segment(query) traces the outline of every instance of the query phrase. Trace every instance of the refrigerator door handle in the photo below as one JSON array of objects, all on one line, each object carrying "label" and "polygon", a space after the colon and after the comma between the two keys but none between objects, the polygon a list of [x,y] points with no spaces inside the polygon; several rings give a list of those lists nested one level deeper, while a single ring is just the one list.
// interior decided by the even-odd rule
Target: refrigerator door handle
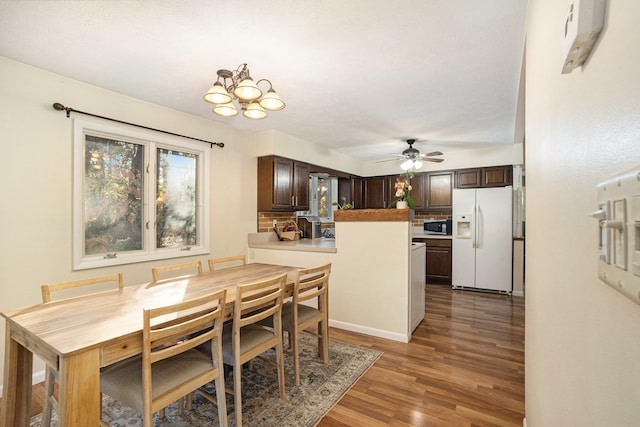
[{"label": "refrigerator door handle", "polygon": [[480,240],[482,231],[481,228],[481,220],[480,216],[481,212],[481,208],[477,203],[475,206],[476,213],[475,211],[476,232],[476,238],[475,240],[476,244],[475,248],[479,248],[481,244]]},{"label": "refrigerator door handle", "polygon": [[478,241],[477,243],[478,235],[478,228],[477,230],[478,221],[477,217],[478,211],[478,207],[476,203],[474,203],[473,210],[473,222],[472,226],[473,230],[472,235],[472,248],[477,248],[478,246]]}]

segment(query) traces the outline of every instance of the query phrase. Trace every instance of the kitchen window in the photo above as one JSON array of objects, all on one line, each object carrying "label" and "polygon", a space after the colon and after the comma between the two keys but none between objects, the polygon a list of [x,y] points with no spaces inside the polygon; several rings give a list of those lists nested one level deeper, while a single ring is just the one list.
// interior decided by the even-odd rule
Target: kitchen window
[{"label": "kitchen window", "polygon": [[298,212],[299,215],[308,216],[315,216],[319,217],[321,221],[333,221],[333,212],[336,208],[331,204],[337,200],[337,178],[328,176],[327,174],[315,173],[309,177],[309,204],[310,210],[307,212]]},{"label": "kitchen window", "polygon": [[74,270],[203,254],[208,253],[208,204],[204,196],[207,192],[205,186],[209,181],[209,163],[207,154],[202,145],[185,142],[178,138],[169,138],[132,130],[128,128],[84,121],[75,119],[74,124],[74,216],[73,230]]}]

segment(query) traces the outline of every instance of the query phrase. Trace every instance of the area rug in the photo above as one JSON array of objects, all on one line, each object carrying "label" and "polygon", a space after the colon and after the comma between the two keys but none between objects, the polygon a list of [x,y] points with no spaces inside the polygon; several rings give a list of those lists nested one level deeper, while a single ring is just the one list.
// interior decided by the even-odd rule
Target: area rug
[{"label": "area rug", "polygon": [[[292,356],[285,354],[285,387],[287,400],[280,400],[275,366],[256,358],[251,369],[243,370],[243,388],[242,393],[243,405],[243,425],[248,426],[288,426],[292,427],[315,426],[322,418],[372,365],[381,356],[381,352],[363,348],[334,340],[330,340],[329,363],[326,367],[317,355],[317,337],[303,332],[300,339],[301,386],[295,386]],[[217,407],[196,393],[192,411],[186,411],[182,417],[177,414],[177,403],[170,405],[166,410],[166,420],[159,419],[159,414],[154,414],[154,426],[163,427],[183,427],[218,426]],[[103,420],[113,427],[143,426],[142,415],[107,396],[103,396]],[[226,400],[229,426],[235,426],[234,397],[228,394]],[[31,419],[31,427],[40,427],[41,416],[37,415]],[[264,354],[267,359],[275,360],[275,355],[272,350]],[[52,425],[57,427],[57,418],[54,410]],[[227,387],[233,388],[232,378],[228,378]]]}]

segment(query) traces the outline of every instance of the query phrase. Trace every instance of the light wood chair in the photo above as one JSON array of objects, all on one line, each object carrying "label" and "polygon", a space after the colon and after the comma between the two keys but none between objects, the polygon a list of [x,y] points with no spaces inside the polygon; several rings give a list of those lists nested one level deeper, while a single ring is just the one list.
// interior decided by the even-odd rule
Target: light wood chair
[{"label": "light wood chair", "polygon": [[160,273],[170,272],[182,270],[189,270],[196,269],[198,274],[202,274],[202,263],[199,261],[191,262],[173,265],[168,266],[156,267],[152,267],[152,272],[153,282],[158,281]]},{"label": "light wood chair", "polygon": [[[52,294],[56,292],[69,290],[76,288],[107,283],[115,283],[120,290],[124,287],[122,273],[111,275],[53,284],[46,284],[41,286],[42,299],[43,303],[48,303],[52,301]],[[54,394],[55,383],[59,377],[59,372],[52,366],[46,364],[45,373],[45,395],[41,425],[44,427],[49,427],[51,423],[52,409],[58,410],[58,403]],[[109,426],[105,423],[101,422],[101,426]]]},{"label": "light wood chair", "polygon": [[246,259],[245,255],[235,255],[237,256],[232,256],[220,258],[210,259],[208,261],[209,270],[214,272],[214,267],[217,263],[219,265],[222,264],[233,263],[235,266],[238,262],[242,263],[238,265],[246,265]]},{"label": "light wood chair", "polygon": [[[271,348],[275,349],[276,361],[280,398],[285,400],[284,363],[283,353],[281,311],[283,300],[283,294],[287,275],[283,274],[273,278],[253,283],[237,286],[231,335],[225,332],[223,336],[223,359],[225,364],[232,366],[233,370],[234,385],[233,390],[235,410],[236,426],[240,427],[242,423],[242,407],[241,386],[242,366]],[[273,329],[256,324],[268,317],[272,317],[274,325]]]},{"label": "light wood chair", "polygon": [[[220,425],[227,426],[226,404],[224,385],[224,370],[222,364],[222,330],[224,311],[226,300],[226,288],[204,296],[167,306],[143,310],[143,356],[104,370],[101,374],[101,391],[126,405],[135,409],[143,414],[143,427],[151,427],[153,413],[161,410],[174,401],[179,400],[208,383],[215,382],[217,397],[216,401]],[[197,346],[207,346],[208,354],[196,350]]]},{"label": "light wood chair", "polygon": [[[318,355],[322,358],[324,365],[328,363],[329,336],[328,331],[328,287],[331,268],[331,263],[320,266],[298,270],[294,290],[292,301],[285,303],[282,312],[283,330],[288,331],[289,345],[292,349],[294,361],[295,381],[298,387],[300,383],[300,368],[298,339],[300,331],[306,330],[312,326],[317,326],[317,332],[306,331],[318,335]],[[300,303],[317,299],[317,308]]]}]

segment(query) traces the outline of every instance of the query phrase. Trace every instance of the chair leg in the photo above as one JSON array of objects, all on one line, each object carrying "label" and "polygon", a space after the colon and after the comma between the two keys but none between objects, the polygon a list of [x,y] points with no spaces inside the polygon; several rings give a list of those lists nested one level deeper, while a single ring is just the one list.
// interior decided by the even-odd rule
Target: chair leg
[{"label": "chair leg", "polygon": [[300,370],[299,351],[298,338],[299,332],[297,328],[295,328],[289,332],[290,342],[292,343],[293,351],[292,349],[293,354],[295,381],[296,386],[300,386]]},{"label": "chair leg", "polygon": [[326,316],[323,321],[319,323],[318,328],[321,335],[321,344],[322,344],[319,348],[319,355],[322,359],[325,365],[327,365],[329,360],[329,339],[328,322]]},{"label": "chair leg", "polygon": [[52,399],[54,399],[55,375],[53,368],[48,365],[46,366],[45,389],[45,396],[42,417],[42,427],[50,427],[52,414]]},{"label": "chair leg", "polygon": [[241,387],[242,365],[237,360],[234,366],[234,370],[233,374],[234,380],[234,400],[236,423],[237,427],[242,427],[242,406]]},{"label": "chair leg", "polygon": [[[228,422],[227,421],[226,400],[225,391],[225,386],[224,369],[220,366],[218,378],[215,379],[215,383],[216,393],[219,424],[221,426],[227,426]],[[222,356],[220,356],[220,360],[222,360]]]},{"label": "chair leg", "polygon": [[276,352],[276,360],[277,366],[278,382],[280,394],[280,398],[283,400],[286,400],[285,388],[284,367],[284,359],[283,342],[281,338],[275,348]]}]

